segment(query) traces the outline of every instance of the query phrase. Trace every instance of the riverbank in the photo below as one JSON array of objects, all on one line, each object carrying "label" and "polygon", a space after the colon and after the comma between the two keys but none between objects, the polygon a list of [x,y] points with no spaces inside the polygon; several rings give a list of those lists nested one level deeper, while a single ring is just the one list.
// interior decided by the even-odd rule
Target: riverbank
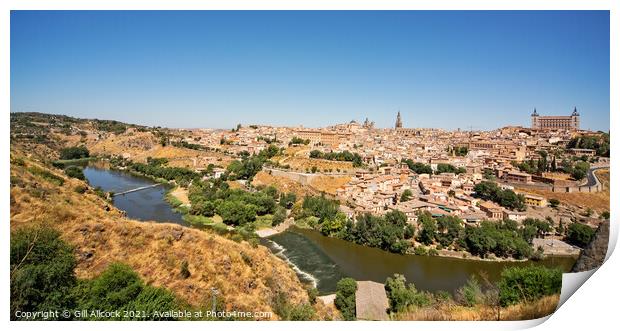
[{"label": "riverbank", "polygon": [[549,267],[556,267],[568,272],[575,262],[575,258],[555,256],[538,261],[528,260],[516,261],[471,259],[437,256],[392,253],[376,248],[360,245],[341,239],[325,236],[315,230],[292,226],[285,231],[261,240],[277,255],[285,257],[302,272],[312,275],[316,280],[320,295],[326,295],[335,292],[337,281],[344,277],[349,277],[359,280],[370,280],[381,283],[396,273],[405,275],[408,281],[413,282],[418,289],[431,292],[444,291],[453,292],[465,284],[470,276],[480,276],[481,272],[487,275],[490,281],[498,281],[505,267],[516,266],[539,265]]},{"label": "riverbank", "polygon": [[[511,257],[503,258],[497,257],[495,256],[484,258],[477,256],[465,251],[441,250],[437,250],[437,255],[435,255],[439,257],[477,261],[492,262],[525,262],[534,261],[534,259],[516,259]],[[565,252],[555,251],[551,253],[543,253],[541,259],[556,257],[567,257],[576,258],[579,256],[580,250],[577,249],[570,252]],[[539,246],[534,245],[534,249]],[[413,253],[406,253],[411,254],[416,255]]]},{"label": "riverbank", "polygon": [[287,218],[285,221],[275,227],[258,230],[255,231],[257,235],[261,238],[264,238],[272,236],[283,232],[293,225],[294,225],[294,220],[291,218]]}]

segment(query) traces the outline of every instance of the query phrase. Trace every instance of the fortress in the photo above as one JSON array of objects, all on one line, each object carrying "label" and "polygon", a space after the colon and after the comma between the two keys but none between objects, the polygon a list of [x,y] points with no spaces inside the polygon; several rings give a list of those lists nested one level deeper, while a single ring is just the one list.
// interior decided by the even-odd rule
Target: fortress
[{"label": "fortress", "polygon": [[580,116],[575,107],[571,115],[569,116],[540,116],[535,108],[534,111],[531,115],[531,128],[538,130],[568,130],[575,131],[579,130],[580,124]]}]

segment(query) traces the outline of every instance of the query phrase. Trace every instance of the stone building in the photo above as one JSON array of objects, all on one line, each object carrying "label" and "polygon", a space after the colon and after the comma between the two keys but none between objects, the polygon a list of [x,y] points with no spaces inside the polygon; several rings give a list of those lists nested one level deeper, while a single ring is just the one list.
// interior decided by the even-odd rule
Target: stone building
[{"label": "stone building", "polygon": [[569,116],[540,116],[535,108],[534,111],[531,115],[531,128],[537,130],[569,130],[574,131],[579,130],[580,124],[580,116],[575,107],[571,115]]}]

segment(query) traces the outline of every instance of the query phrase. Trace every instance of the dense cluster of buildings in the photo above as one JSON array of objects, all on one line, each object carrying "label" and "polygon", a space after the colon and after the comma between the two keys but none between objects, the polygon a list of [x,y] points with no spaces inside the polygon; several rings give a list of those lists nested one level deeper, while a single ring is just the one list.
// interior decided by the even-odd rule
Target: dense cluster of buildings
[{"label": "dense cluster of buildings", "polygon": [[[414,225],[419,211],[430,211],[434,216],[455,215],[473,224],[484,219],[507,219],[520,220],[526,217],[526,213],[505,209],[492,202],[479,200],[472,195],[474,186],[486,178],[492,178],[505,188],[531,184],[542,179],[520,171],[514,164],[529,160],[538,161],[542,150],[550,153],[563,148],[574,135],[579,133],[579,115],[575,109],[571,116],[540,116],[535,109],[532,115],[532,128],[512,126],[490,131],[448,131],[437,129],[405,128],[399,111],[393,129],[380,129],[367,119],[362,124],[355,121],[319,129],[312,129],[300,127],[244,126],[234,130],[198,130],[192,132],[191,142],[205,145],[234,154],[241,152],[256,153],[272,144],[282,147],[289,147],[294,138],[301,139],[307,153],[311,150],[358,153],[364,161],[366,169],[359,169],[348,183],[337,189],[336,197],[342,201],[343,211],[352,217],[364,213],[381,214],[394,209],[403,211]],[[417,174],[401,161],[405,160],[430,166],[434,174]],[[527,194],[525,203],[532,208],[544,208],[547,202],[543,197]],[[442,164],[459,169],[458,173],[436,173]],[[574,155],[594,155],[592,150],[573,150]],[[401,199],[406,191],[412,195],[410,199]]]}]

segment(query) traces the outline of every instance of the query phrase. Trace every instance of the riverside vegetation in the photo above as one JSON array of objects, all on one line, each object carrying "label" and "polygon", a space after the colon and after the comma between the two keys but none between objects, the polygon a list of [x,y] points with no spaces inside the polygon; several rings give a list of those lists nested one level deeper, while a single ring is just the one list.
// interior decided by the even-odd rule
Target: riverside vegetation
[{"label": "riverside vegetation", "polygon": [[[132,284],[133,291],[107,307],[116,309],[143,308],[185,308],[192,310],[210,310],[211,288],[218,288],[218,309],[274,312],[273,319],[328,319],[335,318],[319,302],[311,303],[306,289],[285,262],[272,255],[267,248],[253,246],[247,242],[235,242],[208,231],[186,228],[171,224],[138,222],[127,219],[82,180],[70,177],[60,170],[51,167],[51,160],[42,163],[25,154],[19,146],[11,146],[11,269],[12,311],[49,307],[85,309],[96,302],[105,302],[107,296],[113,294],[101,290],[113,283]],[[42,256],[34,251],[47,253]]]},{"label": "riverside vegetation", "polygon": [[[384,286],[389,303],[388,312],[391,320],[513,320],[546,316],[554,311],[558,301],[562,282],[562,270],[536,266],[525,267],[511,267],[504,270],[498,283],[491,283],[482,275],[483,282],[479,281],[477,277],[472,276],[464,286],[457,290],[454,294],[443,291],[432,293],[418,290],[412,282],[408,284],[404,276],[397,274],[386,279]],[[355,304],[356,282],[351,278],[343,278],[338,282],[335,303],[345,319],[350,320],[355,320]],[[531,307],[524,311],[524,307]]]},{"label": "riverside vegetation", "polygon": [[[226,309],[273,311],[279,319],[329,319],[334,318],[301,284],[292,270],[258,243],[254,230],[261,226],[273,226],[292,216],[299,226],[313,228],[325,235],[396,253],[432,254],[439,249],[464,250],[483,257],[490,256],[524,258],[535,256],[530,247],[531,239],[549,230],[544,221],[530,220],[521,226],[508,222],[483,224],[479,230],[468,230],[460,219],[446,217],[434,219],[427,214],[420,214],[422,227],[417,231],[407,224],[405,215],[395,211],[380,217],[363,214],[355,224],[338,210],[339,203],[318,195],[299,198],[294,194],[279,192],[273,187],[254,187],[249,184],[258,171],[283,151],[273,144],[257,155],[245,155],[228,165],[220,178],[203,180],[204,175],[212,176],[213,166],[199,172],[170,165],[166,158],[148,157],[145,162],[112,158],[110,162],[113,166],[161,180],[170,181],[189,190],[189,207],[174,200],[176,207],[183,210],[187,221],[206,226],[206,231],[165,224],[146,223],[128,220],[94,189],[90,188],[80,175],[81,168],[71,165],[53,168],[54,158],[64,156],[78,160],[92,157],[86,148],[72,147],[63,152],[64,145],[58,142],[52,133],[39,137],[11,138],[11,227],[16,238],[32,238],[39,227],[58,232],[47,235],[62,252],[69,252],[75,259],[75,266],[68,260],[60,261],[67,297],[45,293],[53,288],[40,278],[29,279],[20,269],[27,266],[38,271],[57,267],[56,261],[40,260],[21,264],[12,258],[11,270],[26,282],[36,282],[41,290],[17,304],[45,307],[55,305],[86,307],[88,302],[105,299],[106,293],[93,288],[121,277],[137,289],[113,307],[150,306],[159,301],[166,307],[201,309],[209,302],[211,287],[219,288],[218,305]],[[488,198],[518,209],[520,198],[490,187]],[[591,236],[587,230],[575,227],[567,233],[575,242],[586,243]],[[396,319],[429,306],[420,301],[392,315]],[[349,294],[336,305],[351,308],[355,304],[350,285],[340,290]],[[104,127],[114,133],[124,131],[131,126],[105,122]],[[144,302],[141,296],[144,290],[153,301]],[[33,132],[29,123],[20,121],[28,132]],[[519,299],[518,303],[538,299]],[[24,285],[15,281],[16,289]],[[349,320],[350,312],[341,316]],[[143,131],[149,128],[132,127]]]}]

